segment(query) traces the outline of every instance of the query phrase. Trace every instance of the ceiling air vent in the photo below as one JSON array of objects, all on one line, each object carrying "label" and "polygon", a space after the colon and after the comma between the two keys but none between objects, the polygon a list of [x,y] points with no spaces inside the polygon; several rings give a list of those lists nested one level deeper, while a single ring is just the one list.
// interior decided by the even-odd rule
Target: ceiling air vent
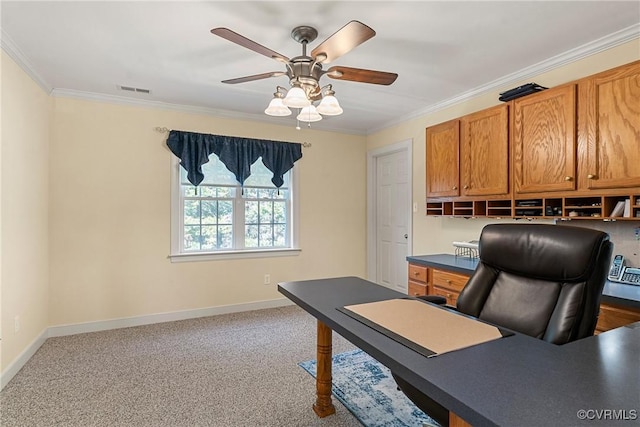
[{"label": "ceiling air vent", "polygon": [[120,90],[129,92],[140,93],[149,94],[152,92],[148,89],[138,88],[128,86],[124,86],[120,85],[116,87]]}]

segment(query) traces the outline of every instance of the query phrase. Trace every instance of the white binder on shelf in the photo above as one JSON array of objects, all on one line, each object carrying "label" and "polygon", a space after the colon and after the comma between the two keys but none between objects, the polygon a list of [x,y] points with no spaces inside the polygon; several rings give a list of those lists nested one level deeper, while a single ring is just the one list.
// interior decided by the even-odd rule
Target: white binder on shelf
[{"label": "white binder on shelf", "polygon": [[625,206],[625,201],[620,199],[610,213],[609,217],[620,217],[623,215]]},{"label": "white binder on shelf", "polygon": [[624,212],[623,216],[628,218],[631,217],[631,210],[630,203],[630,199],[625,199],[624,204]]}]

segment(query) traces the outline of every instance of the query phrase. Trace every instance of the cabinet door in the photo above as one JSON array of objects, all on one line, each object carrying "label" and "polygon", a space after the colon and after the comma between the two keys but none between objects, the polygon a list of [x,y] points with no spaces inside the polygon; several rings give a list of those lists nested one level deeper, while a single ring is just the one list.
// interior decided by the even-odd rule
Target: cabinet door
[{"label": "cabinet door", "polygon": [[519,193],[530,193],[575,190],[576,150],[576,85],[570,84],[514,100],[513,164],[514,170],[514,192]]},{"label": "cabinet door", "polygon": [[624,307],[603,303],[600,307],[600,311],[598,321],[596,327],[596,332],[603,332],[630,324],[636,322],[640,321],[640,309]]},{"label": "cabinet door", "polygon": [[460,146],[461,168],[461,194],[467,196],[496,195],[508,194],[509,190],[508,181],[509,162],[508,151],[508,104],[496,107],[466,116],[461,119],[461,141]]},{"label": "cabinet door", "polygon": [[427,197],[454,197],[459,195],[459,120],[454,120],[433,126],[426,129],[426,181]]},{"label": "cabinet door", "polygon": [[580,93],[580,137],[586,138],[587,166],[585,171],[587,188],[598,189],[640,187],[640,61],[599,74],[581,83],[579,87]]}]

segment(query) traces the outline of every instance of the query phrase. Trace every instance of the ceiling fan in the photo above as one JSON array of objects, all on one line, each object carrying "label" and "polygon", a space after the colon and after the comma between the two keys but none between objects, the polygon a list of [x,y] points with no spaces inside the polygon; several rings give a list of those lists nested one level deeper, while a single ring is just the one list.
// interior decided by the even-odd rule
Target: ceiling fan
[{"label": "ceiling fan", "polygon": [[[274,71],[221,81],[228,84],[237,84],[274,77],[289,76],[290,90],[278,86],[272,102],[265,112],[270,115],[282,116],[292,114],[288,107],[299,108],[309,107],[314,111],[302,111],[297,119],[310,122],[322,119],[318,113],[325,115],[337,115],[342,113],[330,84],[322,87],[319,82],[324,74],[333,79],[383,85],[391,85],[399,75],[393,73],[341,66],[333,66],[323,71],[323,64],[328,64],[376,35],[375,31],[363,23],[353,20],[348,23],[313,49],[311,55],[307,55],[307,45],[315,40],[318,34],[315,28],[308,26],[298,26],[292,30],[291,37],[302,45],[302,55],[289,58],[257,43],[227,28],[213,28],[211,33],[285,64],[287,71]],[[312,102],[322,100],[316,112]],[[271,104],[277,104],[273,109]]]}]

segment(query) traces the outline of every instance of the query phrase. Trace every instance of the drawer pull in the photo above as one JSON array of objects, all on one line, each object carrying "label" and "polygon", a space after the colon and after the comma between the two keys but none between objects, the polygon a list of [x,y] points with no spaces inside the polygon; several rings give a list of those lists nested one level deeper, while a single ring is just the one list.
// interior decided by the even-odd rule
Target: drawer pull
[{"label": "drawer pull", "polygon": [[574,179],[570,176],[565,176],[564,180],[565,178],[565,182],[566,181],[568,182],[573,180]]},{"label": "drawer pull", "polygon": [[421,275],[420,274],[418,271],[414,271],[414,275],[417,276]]},{"label": "drawer pull", "polygon": [[596,179],[596,175],[594,174],[590,174],[586,177],[589,179]]},{"label": "drawer pull", "polygon": [[446,279],[446,283],[449,284],[451,284],[452,283],[450,279]]}]

